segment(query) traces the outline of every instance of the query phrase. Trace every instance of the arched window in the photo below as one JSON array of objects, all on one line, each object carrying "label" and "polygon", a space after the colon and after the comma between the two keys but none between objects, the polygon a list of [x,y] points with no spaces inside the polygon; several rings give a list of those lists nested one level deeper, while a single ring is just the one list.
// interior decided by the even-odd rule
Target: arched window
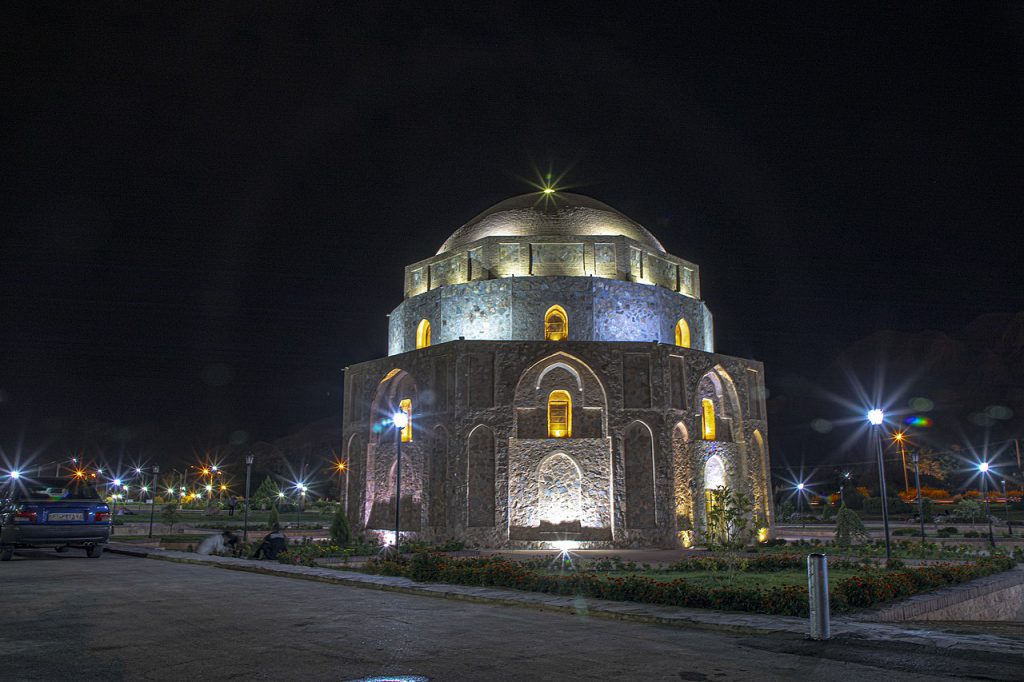
[{"label": "arched window", "polygon": [[567,339],[568,335],[568,324],[566,312],[560,305],[554,305],[545,313],[545,340],[554,341],[559,341]]},{"label": "arched window", "polygon": [[675,327],[675,345],[681,347],[690,348],[691,346],[689,325],[685,319],[680,318]]},{"label": "arched window", "polygon": [[556,390],[549,395],[548,404],[548,438],[560,438],[571,437],[572,425],[572,403],[570,394],[563,390]]},{"label": "arched window", "polygon": [[702,436],[703,440],[716,440],[715,410],[713,401],[705,397],[702,401]]},{"label": "arched window", "polygon": [[416,348],[419,349],[429,347],[431,344],[431,327],[430,323],[427,319],[423,319],[419,324],[416,331]]},{"label": "arched window", "polygon": [[411,399],[406,398],[401,400],[399,404],[399,409],[407,415],[407,424],[401,431],[401,442],[410,442],[413,438],[412,416]]}]

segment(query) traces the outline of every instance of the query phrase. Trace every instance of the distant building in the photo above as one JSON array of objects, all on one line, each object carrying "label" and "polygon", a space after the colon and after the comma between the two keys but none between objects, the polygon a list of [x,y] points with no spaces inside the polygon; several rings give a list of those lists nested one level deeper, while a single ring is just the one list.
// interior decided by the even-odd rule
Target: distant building
[{"label": "distant building", "polygon": [[[700,298],[699,266],[673,256],[644,228],[603,203],[578,195],[559,192],[523,195],[498,204],[455,231],[434,256],[405,268],[405,300],[390,314],[389,357],[352,366],[346,372],[343,443],[349,463],[348,512],[357,530],[394,530],[396,445],[402,440],[402,529],[429,541],[453,537],[488,546],[536,546],[555,540],[576,540],[584,546],[676,546],[700,541],[707,527],[708,491],[724,484],[750,495],[763,525],[771,527],[771,508],[762,364],[714,353],[711,314]],[[399,409],[410,415],[410,425],[399,431],[390,420]]]}]

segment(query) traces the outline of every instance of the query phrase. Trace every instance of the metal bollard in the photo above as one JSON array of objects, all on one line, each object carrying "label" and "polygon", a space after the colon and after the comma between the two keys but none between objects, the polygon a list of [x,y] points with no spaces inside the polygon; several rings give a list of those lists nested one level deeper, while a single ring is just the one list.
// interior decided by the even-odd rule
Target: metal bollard
[{"label": "metal bollard", "polygon": [[807,559],[810,627],[810,638],[814,640],[830,640],[830,619],[828,585],[827,556],[823,554],[809,554]]}]

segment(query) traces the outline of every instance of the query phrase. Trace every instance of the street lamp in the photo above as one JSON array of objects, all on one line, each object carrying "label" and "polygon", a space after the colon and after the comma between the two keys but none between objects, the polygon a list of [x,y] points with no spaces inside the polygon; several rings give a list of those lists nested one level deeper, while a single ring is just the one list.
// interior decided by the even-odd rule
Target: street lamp
[{"label": "street lamp", "polygon": [[1012,526],[1010,522],[1010,518],[1006,482],[1004,478],[1001,482],[1002,492],[1004,499],[1004,504],[1005,516],[1008,534],[1012,536]]},{"label": "street lamp", "polygon": [[915,467],[915,480],[917,492],[917,498],[920,521],[922,544],[925,540],[926,535],[925,530],[925,519],[923,511],[923,500],[920,482],[919,461],[919,453],[915,451],[911,455],[913,463]]},{"label": "street lamp", "polygon": [[299,483],[296,487],[299,494],[298,506],[297,523],[300,528],[301,526],[301,517],[303,510],[305,497],[307,489],[306,485],[303,483]]},{"label": "street lamp", "polygon": [[796,487],[798,498],[798,515],[800,516],[801,520],[802,527],[805,527],[805,520],[803,514],[803,498],[805,486],[804,482],[799,482]]},{"label": "street lamp", "polygon": [[898,431],[893,434],[893,439],[899,444],[902,461],[905,484],[905,491],[909,493],[909,485],[906,460],[905,445],[905,432],[901,431]]},{"label": "street lamp", "polygon": [[152,466],[153,482],[152,486],[154,493],[153,498],[151,501],[151,509],[148,538],[152,538],[155,507],[155,495],[157,488],[157,476],[160,470],[159,466]]},{"label": "street lamp", "polygon": [[[348,465],[346,461],[336,461],[335,468],[339,475],[339,502],[343,505],[342,507],[347,514],[348,480]],[[344,502],[342,500],[344,492]]]},{"label": "street lamp", "polygon": [[251,470],[254,460],[254,456],[250,451],[245,457],[246,470],[245,491],[243,529],[243,544],[247,541],[248,519],[250,494],[251,474]]},{"label": "street lamp", "polygon": [[408,426],[409,416],[404,410],[399,410],[393,414],[392,419],[395,429],[397,449],[396,454],[396,496],[395,531],[394,546],[397,553],[399,547],[400,527],[401,476],[401,465],[403,430]]},{"label": "street lamp", "polygon": [[882,444],[881,440],[882,436],[880,427],[884,421],[884,414],[881,409],[873,408],[867,414],[867,418],[872,427],[878,429],[879,433],[875,434],[873,439],[875,443],[879,470],[881,504],[886,555],[887,564],[891,558],[891,551],[888,518],[888,504],[885,475]]},{"label": "street lamp", "polygon": [[985,503],[985,510],[988,526],[990,546],[995,548],[993,529],[988,496],[988,472],[990,467],[988,462],[983,461],[977,465],[982,478],[982,493]]}]

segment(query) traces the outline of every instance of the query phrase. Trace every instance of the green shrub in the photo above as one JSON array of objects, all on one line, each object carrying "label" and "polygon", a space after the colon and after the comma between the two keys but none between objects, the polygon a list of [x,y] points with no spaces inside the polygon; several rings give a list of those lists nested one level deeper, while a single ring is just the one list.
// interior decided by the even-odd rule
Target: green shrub
[{"label": "green shrub", "polygon": [[[421,552],[410,557],[392,555],[367,562],[366,571],[377,574],[407,577],[414,580],[469,585],[501,587],[545,593],[687,607],[748,611],[781,615],[807,616],[808,607],[807,590],[800,586],[765,587],[744,587],[736,586],[704,587],[683,578],[666,581],[644,576],[603,576],[593,570],[554,575],[535,563],[518,562],[502,557],[456,558],[437,553]],[[865,566],[857,575],[837,581],[833,586],[830,602],[833,609],[839,611],[862,607],[969,580],[1012,568],[1014,561],[1004,554],[969,563],[936,565],[907,569],[894,561],[892,570],[881,570]],[[676,563],[667,570],[674,571],[727,569],[748,571],[804,568],[806,559],[798,554],[746,558],[721,556],[696,557]],[[834,568],[856,568],[858,563],[840,560],[829,562]],[[611,565],[622,561],[616,557],[606,561]]]},{"label": "green shrub", "polygon": [[870,536],[858,514],[854,511],[843,505],[837,514],[836,518],[835,541],[837,546],[844,547],[848,547],[853,544],[868,540]]},{"label": "green shrub", "polygon": [[348,546],[351,540],[351,531],[347,517],[342,506],[338,505],[333,518],[330,530],[330,537],[333,544],[342,547]]},{"label": "green shrub", "polygon": [[176,504],[166,504],[161,512],[161,521],[168,526],[169,530],[173,531],[173,527],[180,519],[180,514]]},{"label": "green shrub", "polygon": [[279,525],[279,515],[278,511],[276,507],[271,507],[268,517],[267,525],[268,529],[273,529],[274,525]]}]

